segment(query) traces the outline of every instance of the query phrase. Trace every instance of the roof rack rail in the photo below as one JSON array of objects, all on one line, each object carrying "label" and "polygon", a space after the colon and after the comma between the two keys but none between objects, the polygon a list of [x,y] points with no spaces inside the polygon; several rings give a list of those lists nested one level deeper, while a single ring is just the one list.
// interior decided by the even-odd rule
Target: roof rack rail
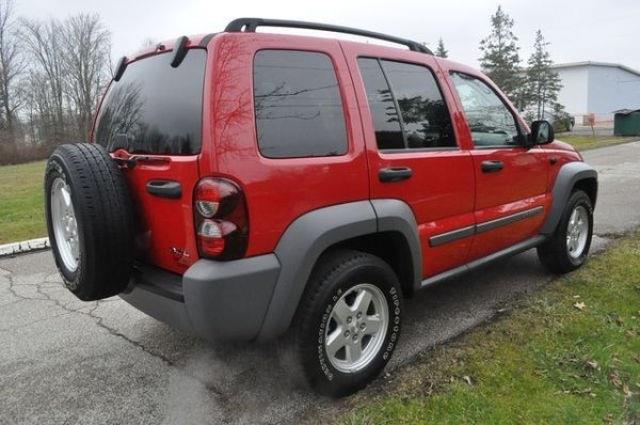
[{"label": "roof rack rail", "polygon": [[257,27],[272,27],[295,28],[326,31],[356,35],[383,40],[404,45],[413,51],[434,55],[432,51],[422,44],[414,41],[380,33],[341,26],[318,23],[289,20],[254,18],[239,18],[230,22],[225,29],[225,32],[255,32]]}]

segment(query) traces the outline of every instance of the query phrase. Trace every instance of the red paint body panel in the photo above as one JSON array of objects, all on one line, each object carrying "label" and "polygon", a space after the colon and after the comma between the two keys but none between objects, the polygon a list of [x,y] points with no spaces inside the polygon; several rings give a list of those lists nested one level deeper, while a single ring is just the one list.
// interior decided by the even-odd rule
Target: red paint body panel
[{"label": "red paint body panel", "polygon": [[[467,151],[460,149],[452,150],[412,151],[385,153],[378,150],[372,119],[369,110],[365,87],[359,71],[357,60],[360,57],[373,57],[410,63],[424,66],[432,71],[441,85],[442,75],[434,57],[420,53],[373,45],[357,43],[341,42],[353,79],[361,115],[369,164],[369,180],[371,187],[371,199],[401,199],[411,207],[417,221],[423,256],[423,275],[427,276],[441,272],[464,263],[470,246],[470,239],[464,239],[436,247],[431,247],[428,240],[431,236],[474,224],[473,210],[474,206],[474,177],[471,157]],[[380,169],[391,167],[410,167],[414,175],[408,180],[392,183],[380,183],[378,176]],[[449,93],[441,88],[445,100],[450,104]]]},{"label": "red paint body panel", "polygon": [[[248,206],[249,242],[246,256],[253,256],[272,252],[288,226],[301,215],[322,207],[359,200],[388,198],[404,200],[416,217],[423,256],[423,277],[429,277],[514,244],[536,234],[543,223],[552,201],[550,192],[559,168],[566,162],[580,160],[580,156],[560,141],[528,150],[521,147],[494,149],[475,149],[459,98],[448,73],[453,69],[477,76],[492,85],[481,73],[469,67],[421,53],[376,45],[310,37],[261,33],[221,33],[209,40],[204,92],[202,150],[198,156],[159,156],[164,162],[142,163],[126,173],[138,213],[140,232],[138,246],[148,262],[181,274],[198,259],[195,241],[192,199],[195,186],[200,178],[207,176],[223,176],[236,182],[244,192]],[[344,156],[280,159],[264,158],[258,150],[253,98],[253,58],[260,49],[290,49],[320,52],[328,55],[334,65],[342,98],[349,151]],[[378,151],[364,86],[356,61],[359,56],[376,57],[424,65],[434,72],[451,115],[458,147],[452,150],[431,150],[384,153]],[[544,213],[509,225],[433,247],[429,243],[430,237],[537,207],[544,207]],[[153,179],[179,180],[184,191],[181,199],[158,198],[146,193],[146,183]],[[411,179],[395,183],[379,183],[378,172],[382,167],[410,166],[414,173]],[[481,173],[481,161],[501,160],[506,166],[500,173]],[[132,60],[139,60],[158,52],[148,49],[137,53]],[[191,47],[199,46],[202,36],[191,37]],[[518,116],[522,128],[528,132],[527,124]],[[178,248],[184,255],[172,254],[172,248]],[[558,159],[555,165],[548,165],[551,157]],[[171,42],[166,42],[165,51],[173,47]]]},{"label": "red paint body panel", "polygon": [[[223,175],[236,180],[244,190],[248,205],[250,226],[248,256],[271,252],[289,224],[304,213],[326,206],[366,199],[369,195],[367,167],[359,115],[351,81],[339,43],[333,40],[263,34],[220,34],[212,39],[209,49],[217,59],[213,71],[217,80],[206,109],[210,114],[210,132],[205,140],[201,164],[202,175]],[[294,49],[326,53],[334,64],[343,102],[349,146],[347,154],[343,156],[306,158],[270,159],[261,156],[257,146],[253,98],[253,56],[260,49]]]},{"label": "red paint body panel", "polygon": [[[133,169],[124,167],[123,171],[129,187],[135,209],[137,235],[135,245],[138,258],[177,273],[182,273],[199,258],[195,241],[192,201],[193,189],[199,178],[197,156],[156,156],[158,161],[148,162],[139,162]],[[155,196],[146,191],[147,183],[152,180],[170,180],[180,182],[182,189],[182,196],[178,200]],[[117,150],[114,156],[119,156]]]},{"label": "red paint body panel", "polygon": [[[469,151],[472,157],[476,183],[475,219],[477,223],[493,220],[540,206],[544,207],[544,213],[550,205],[547,198],[549,164],[546,151],[539,146],[528,149],[522,147],[476,148],[473,144],[470,130],[465,119],[461,124],[471,147]],[[533,236],[537,234],[544,221],[545,214],[525,219],[475,236],[469,256],[470,261],[490,254]],[[465,73],[478,78],[491,86],[516,118],[521,128],[528,132],[528,127],[510,102],[486,76],[469,67],[440,59],[440,66],[444,71],[457,109],[464,115],[462,104],[449,77],[450,72],[456,71]],[[505,167],[498,172],[486,173],[481,170],[482,161],[501,161]]]}]

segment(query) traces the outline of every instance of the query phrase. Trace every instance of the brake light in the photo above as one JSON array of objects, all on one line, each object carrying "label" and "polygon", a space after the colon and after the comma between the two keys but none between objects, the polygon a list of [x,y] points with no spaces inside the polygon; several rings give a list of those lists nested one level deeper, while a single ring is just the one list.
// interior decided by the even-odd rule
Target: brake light
[{"label": "brake light", "polygon": [[222,178],[207,177],[200,180],[195,190],[194,203],[194,210],[197,242],[200,256],[224,260],[229,260],[243,257],[246,251],[248,239],[248,218],[245,199],[244,195],[240,187],[230,180]]}]

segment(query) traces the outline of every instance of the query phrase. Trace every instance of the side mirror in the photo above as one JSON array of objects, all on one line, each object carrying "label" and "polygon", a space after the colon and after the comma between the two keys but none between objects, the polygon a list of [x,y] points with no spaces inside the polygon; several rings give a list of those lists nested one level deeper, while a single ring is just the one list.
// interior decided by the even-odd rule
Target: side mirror
[{"label": "side mirror", "polygon": [[529,136],[529,142],[532,146],[538,144],[546,144],[550,143],[554,141],[554,131],[552,125],[548,121],[544,120],[534,121],[531,125],[531,132]]}]

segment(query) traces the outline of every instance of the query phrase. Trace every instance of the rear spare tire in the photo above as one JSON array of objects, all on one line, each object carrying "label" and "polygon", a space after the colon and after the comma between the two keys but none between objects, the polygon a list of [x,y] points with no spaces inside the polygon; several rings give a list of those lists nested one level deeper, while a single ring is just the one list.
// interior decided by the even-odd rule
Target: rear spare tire
[{"label": "rear spare tire", "polygon": [[45,175],[45,210],[48,232],[55,261],[66,287],[80,299],[87,301],[102,299],[118,294],[127,286],[133,263],[133,245],[134,231],[132,206],[125,180],[118,166],[102,146],[86,143],[60,145],[48,159]]}]

